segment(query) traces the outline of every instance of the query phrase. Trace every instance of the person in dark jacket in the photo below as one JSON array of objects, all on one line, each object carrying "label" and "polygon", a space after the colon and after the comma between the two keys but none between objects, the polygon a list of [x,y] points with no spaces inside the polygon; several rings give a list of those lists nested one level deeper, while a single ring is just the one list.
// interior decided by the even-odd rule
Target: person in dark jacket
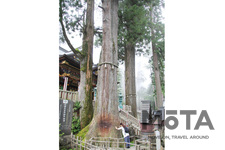
[{"label": "person in dark jacket", "polygon": [[119,128],[115,127],[117,130],[122,130],[122,132],[124,139],[126,143],[126,148],[130,148],[130,143],[129,145],[130,141],[130,137],[128,132],[127,134],[125,131],[125,124],[124,126],[121,122],[120,125],[120,127]]}]

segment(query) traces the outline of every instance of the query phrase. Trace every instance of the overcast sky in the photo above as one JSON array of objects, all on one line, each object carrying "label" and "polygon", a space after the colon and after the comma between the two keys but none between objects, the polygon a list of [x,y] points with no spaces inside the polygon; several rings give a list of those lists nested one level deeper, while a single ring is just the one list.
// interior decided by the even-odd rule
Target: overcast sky
[{"label": "overcast sky", "polygon": [[[149,57],[139,56],[136,55],[136,60],[135,64],[136,68],[135,72],[136,74],[136,78],[137,78],[141,76],[146,80],[143,82],[136,82],[136,86],[137,90],[137,92],[139,88],[143,87],[147,88],[151,82],[150,73],[150,69],[147,68],[148,64]],[[95,5],[94,19],[95,21],[94,23],[95,27],[101,27],[102,25],[102,9],[97,6],[100,5],[101,5],[101,0],[96,0]],[[72,44],[76,49],[76,47],[80,47],[82,44],[82,37],[79,36],[79,32],[77,31],[78,32],[72,35],[75,38],[70,38]],[[96,64],[99,62],[101,47],[95,47],[94,45],[93,52],[93,63]],[[59,45],[67,50],[71,50],[70,49],[66,43],[62,44],[61,42]],[[124,64],[123,65],[119,65],[119,69],[123,72],[125,71]],[[122,84],[124,84],[124,80],[122,80]],[[137,67],[138,65],[138,69]]]},{"label": "overcast sky", "polygon": [[[98,7],[98,5],[101,5],[101,0],[95,0],[95,5],[94,20],[95,20],[94,22],[94,26],[97,27],[101,27],[102,25],[102,12],[101,8]],[[82,46],[82,36],[79,36],[79,31],[75,31],[77,32],[75,34],[71,34],[71,36],[68,36],[71,41],[72,45],[76,48]],[[93,52],[93,63],[96,64],[98,63],[101,49],[101,47],[95,47],[94,45]],[[66,41],[63,45],[63,43],[58,44],[62,47],[67,50],[71,50],[70,49],[67,44]],[[75,38],[71,38],[72,35]],[[95,39],[94,40],[95,42]]]}]

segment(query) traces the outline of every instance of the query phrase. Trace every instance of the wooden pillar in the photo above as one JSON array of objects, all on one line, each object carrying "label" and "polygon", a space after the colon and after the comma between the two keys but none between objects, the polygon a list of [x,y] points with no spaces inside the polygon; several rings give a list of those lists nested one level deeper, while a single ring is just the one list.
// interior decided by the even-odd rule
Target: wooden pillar
[{"label": "wooden pillar", "polygon": [[76,144],[76,150],[78,150],[78,140],[79,140],[77,135]]},{"label": "wooden pillar", "polygon": [[91,147],[92,149],[92,144],[93,146],[92,141],[92,140],[90,140]]},{"label": "wooden pillar", "polygon": [[71,131],[71,148],[74,149],[73,139],[73,135]]},{"label": "wooden pillar", "polygon": [[82,140],[80,136],[80,150],[82,150]]},{"label": "wooden pillar", "polygon": [[86,138],[84,141],[84,150],[86,149]]},{"label": "wooden pillar", "polygon": [[137,150],[137,144],[136,146],[137,142],[135,140],[135,150]]}]

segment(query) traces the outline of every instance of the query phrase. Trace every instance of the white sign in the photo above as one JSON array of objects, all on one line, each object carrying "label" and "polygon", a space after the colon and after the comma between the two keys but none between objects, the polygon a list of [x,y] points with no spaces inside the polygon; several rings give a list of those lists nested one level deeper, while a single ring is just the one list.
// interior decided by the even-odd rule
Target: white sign
[{"label": "white sign", "polygon": [[62,100],[64,101],[62,102],[67,104],[68,102],[68,100]]}]

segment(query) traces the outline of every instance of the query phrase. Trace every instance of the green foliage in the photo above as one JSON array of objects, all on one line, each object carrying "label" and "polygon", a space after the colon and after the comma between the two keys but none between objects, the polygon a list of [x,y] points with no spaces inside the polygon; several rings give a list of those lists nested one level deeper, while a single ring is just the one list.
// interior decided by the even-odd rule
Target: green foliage
[{"label": "green foliage", "polygon": [[77,135],[78,136],[82,138],[83,140],[85,138],[87,133],[88,133],[90,124],[88,125],[80,131]]},{"label": "green foliage", "polygon": [[[81,129],[80,119],[79,118],[75,118],[75,116],[73,116],[72,121],[72,125],[71,130],[73,134],[77,134]],[[74,104],[73,109],[74,111],[78,111],[81,107],[81,105],[79,101],[76,101]]]},{"label": "green foliage", "polygon": [[80,109],[81,107],[81,105],[79,101],[76,101],[74,104],[74,108],[73,106],[74,111],[76,111]]},{"label": "green foliage", "polygon": [[149,22],[149,18],[148,11],[146,8],[146,4],[147,4],[145,0],[140,0],[136,1],[132,0],[124,0],[119,3],[119,8],[118,13],[119,19],[118,46],[119,58],[122,62],[123,61],[125,56],[125,47],[128,43],[134,45],[138,52],[143,52],[143,47],[146,46],[146,42],[149,37],[150,33],[149,32],[149,28],[147,28],[147,26]]},{"label": "green foliage", "polygon": [[96,35],[94,44],[97,48],[98,47],[102,45],[102,33],[98,32],[95,32],[95,36]]},{"label": "green foliage", "polygon": [[[155,34],[151,34],[152,45],[153,44],[155,48],[155,52],[156,52],[158,57],[158,61],[160,76],[161,87],[163,95],[165,96],[165,83],[164,79],[165,61],[165,37],[164,39],[165,29],[164,31],[165,26],[163,22],[162,10],[164,6],[164,0],[152,0],[149,4],[150,8],[149,9],[151,15],[150,22],[150,29],[151,33],[155,32],[153,33]],[[152,81],[152,85],[155,86],[155,76],[153,71],[151,75]],[[154,69],[153,62],[153,57],[151,57],[149,61],[150,64],[152,68],[152,70]],[[156,90],[154,90],[154,92],[153,96],[157,97],[156,96]]]},{"label": "green foliage", "polygon": [[[133,139],[130,143],[135,144]],[[130,145],[130,147],[133,147],[135,145]]]},{"label": "green foliage", "polygon": [[59,0],[59,19],[63,21],[65,25],[65,27],[69,34],[70,34],[76,30],[82,31],[82,26],[81,26],[85,13],[77,13],[80,12],[85,12],[84,7],[83,7],[85,3],[81,3],[83,2],[79,0]]},{"label": "green foliage", "polygon": [[[80,36],[84,33],[85,29],[85,19],[86,9],[84,6],[86,5],[87,1],[75,0],[59,0],[59,20],[62,20],[65,25],[65,28],[68,34],[72,36],[70,37],[73,38],[72,34],[77,33],[79,33]],[[102,34],[101,30],[103,30],[99,27],[97,27],[96,29],[95,27],[94,33],[96,36],[96,46],[97,46],[101,45],[102,39]],[[59,42],[61,43],[65,43],[65,38],[62,33],[62,29],[60,25],[59,36]]]},{"label": "green foliage", "polygon": [[72,121],[72,125],[71,130],[73,134],[77,134],[81,129],[80,123],[80,119],[78,118],[73,117]]}]

